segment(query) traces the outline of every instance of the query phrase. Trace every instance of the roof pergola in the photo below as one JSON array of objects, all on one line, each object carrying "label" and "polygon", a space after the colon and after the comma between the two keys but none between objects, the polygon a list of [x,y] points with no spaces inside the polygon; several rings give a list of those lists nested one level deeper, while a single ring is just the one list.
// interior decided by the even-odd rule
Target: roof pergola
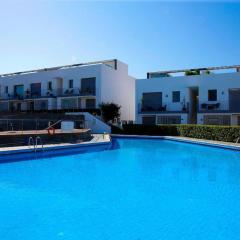
[{"label": "roof pergola", "polygon": [[198,68],[187,69],[175,70],[161,71],[151,72],[147,72],[147,78],[149,78],[151,74],[157,74],[161,75],[161,74],[163,75],[179,73],[184,73],[188,71],[203,71],[210,70],[208,71],[215,70],[219,70],[236,69],[240,69],[240,65],[233,65],[229,66],[214,67]]}]

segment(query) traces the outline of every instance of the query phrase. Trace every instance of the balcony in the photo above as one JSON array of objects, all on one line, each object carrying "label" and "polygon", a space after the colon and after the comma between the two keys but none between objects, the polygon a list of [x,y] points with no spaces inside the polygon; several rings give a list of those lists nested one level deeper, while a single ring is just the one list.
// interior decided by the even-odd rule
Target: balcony
[{"label": "balcony", "polygon": [[206,102],[203,101],[199,102],[198,111],[198,113],[240,113],[240,107],[239,103],[235,102],[225,101],[217,101],[213,102],[205,101]]},{"label": "balcony", "polygon": [[179,109],[175,110],[170,110],[169,107],[172,104],[163,104],[156,107],[148,106],[147,105],[143,106],[140,102],[138,105],[138,113],[141,114],[176,114],[188,113],[188,103],[187,106],[181,106]]},{"label": "balcony", "polygon": [[79,88],[71,88],[67,89],[62,89],[62,94],[57,96],[59,97],[76,96],[96,96],[96,90],[94,89],[90,89],[92,88],[82,90]]},{"label": "balcony", "polygon": [[201,113],[210,113],[229,112],[229,102],[227,101],[216,101],[212,102],[208,101],[200,101],[198,105],[198,112]]},{"label": "balcony", "polygon": [[41,92],[32,92],[29,90],[27,90],[22,94],[21,95],[16,93],[6,93],[2,94],[1,100],[27,100],[43,98],[49,98],[77,96],[96,96],[96,92],[95,89],[87,89],[83,91],[82,90],[78,88],[74,88],[68,89],[58,88],[60,89],[51,89],[53,90],[46,89],[42,89]]}]

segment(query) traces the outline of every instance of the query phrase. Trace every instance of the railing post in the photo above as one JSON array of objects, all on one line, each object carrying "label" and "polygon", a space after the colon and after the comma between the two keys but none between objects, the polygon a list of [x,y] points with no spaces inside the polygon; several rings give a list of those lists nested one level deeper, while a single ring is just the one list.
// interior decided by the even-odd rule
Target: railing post
[{"label": "railing post", "polygon": [[35,124],[36,132],[37,134],[37,120],[35,120]]}]

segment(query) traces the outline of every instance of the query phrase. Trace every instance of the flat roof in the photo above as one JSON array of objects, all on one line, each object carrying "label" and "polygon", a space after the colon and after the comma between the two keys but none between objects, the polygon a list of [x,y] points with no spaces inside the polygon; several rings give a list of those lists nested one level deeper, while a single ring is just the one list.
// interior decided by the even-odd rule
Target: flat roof
[{"label": "flat roof", "polygon": [[151,72],[147,72],[147,78],[149,78],[151,74],[164,74],[162,75],[166,74],[177,73],[182,73],[188,71],[196,71],[217,70],[235,69],[240,69],[240,65],[232,65],[228,66],[212,67],[198,68],[184,69],[176,70],[160,71]]},{"label": "flat roof", "polygon": [[49,71],[62,69],[73,68],[83,66],[98,64],[105,64],[105,65],[113,67],[115,69],[117,69],[117,59],[111,59],[109,60],[95,61],[91,62],[81,63],[77,64],[65,65],[54,67],[38,69],[31,70],[25,71],[17,72],[2,74],[1,73],[0,77],[5,77],[19,75],[33,73],[35,73]]}]

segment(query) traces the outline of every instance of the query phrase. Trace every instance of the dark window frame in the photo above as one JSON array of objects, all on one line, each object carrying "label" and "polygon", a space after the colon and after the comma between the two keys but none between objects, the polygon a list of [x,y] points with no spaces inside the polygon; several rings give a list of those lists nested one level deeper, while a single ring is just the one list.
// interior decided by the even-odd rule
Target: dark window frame
[{"label": "dark window frame", "polygon": [[[96,77],[88,77],[86,78],[81,78],[81,92],[85,93],[86,92],[90,92],[95,95],[96,93]],[[94,84],[91,86],[89,86],[88,81],[93,81]]]},{"label": "dark window frame", "polygon": [[91,98],[87,98],[85,101],[86,108],[96,108],[96,99]]},{"label": "dark window frame", "polygon": [[172,91],[172,102],[175,103],[179,103],[180,101],[181,92],[179,91]]},{"label": "dark window frame", "polygon": [[52,81],[48,81],[48,90],[52,91]]},{"label": "dark window frame", "polygon": [[9,93],[9,89],[8,86],[5,86],[5,93],[8,94]]},{"label": "dark window frame", "polygon": [[208,101],[217,101],[217,89],[209,89],[208,92]]},{"label": "dark window frame", "polygon": [[68,85],[71,90],[73,87],[73,79],[69,79]]}]

